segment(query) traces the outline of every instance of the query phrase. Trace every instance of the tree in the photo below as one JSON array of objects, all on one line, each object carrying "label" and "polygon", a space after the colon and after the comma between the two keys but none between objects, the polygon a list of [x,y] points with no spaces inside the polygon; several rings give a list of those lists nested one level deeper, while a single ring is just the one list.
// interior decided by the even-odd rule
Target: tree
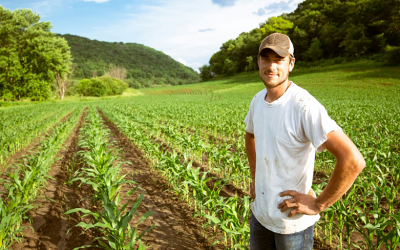
[{"label": "tree", "polygon": [[292,31],[293,25],[292,21],[287,20],[280,16],[276,17],[272,17],[268,19],[265,23],[260,24],[260,29],[264,36],[265,37],[273,33],[279,33],[288,34],[291,29]]},{"label": "tree", "polygon": [[69,70],[71,59],[70,50],[68,44],[63,38],[57,37],[50,31],[51,27],[50,22],[40,22],[40,17],[30,10],[24,9],[19,9],[12,12],[0,6],[0,74],[0,96],[7,100],[19,100],[24,97],[29,97],[33,100],[43,100],[50,97],[51,86],[55,76],[58,73],[62,75]]},{"label": "tree", "polygon": [[58,88],[59,96],[60,94],[60,99],[63,100],[66,91],[69,85],[69,81],[70,81],[73,74],[74,69],[74,65],[71,69],[71,71],[69,75],[66,71],[62,76],[61,74],[63,73],[57,72],[56,73],[56,83]]},{"label": "tree", "polygon": [[201,76],[202,81],[206,81],[210,80],[213,76],[213,74],[211,70],[210,66],[204,65],[203,66],[199,68],[200,74],[200,78]]},{"label": "tree", "polygon": [[318,38],[314,38],[313,40],[312,38],[311,44],[307,51],[303,53],[303,56],[306,60],[311,61],[318,60],[322,58],[323,52],[321,48],[320,47],[320,42]]},{"label": "tree", "polygon": [[105,76],[110,76],[110,77],[118,79],[124,81],[126,77],[126,70],[125,68],[121,66],[117,66],[113,64],[110,64],[108,70],[105,70]]}]

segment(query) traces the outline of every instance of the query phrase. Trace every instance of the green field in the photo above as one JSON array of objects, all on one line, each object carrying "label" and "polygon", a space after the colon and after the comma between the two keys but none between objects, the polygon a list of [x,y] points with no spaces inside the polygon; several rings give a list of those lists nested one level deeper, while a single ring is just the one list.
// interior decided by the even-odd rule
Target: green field
[{"label": "green field", "polygon": [[[250,174],[244,147],[244,120],[252,97],[264,87],[258,76],[258,71],[191,85],[157,87],[137,90],[131,89],[122,97],[94,98],[70,97],[63,101],[53,101],[0,108],[0,163],[3,169],[10,173],[13,167],[8,159],[31,144],[33,140],[50,129],[52,125],[59,124],[62,117],[71,113],[69,121],[75,122],[86,106],[89,114],[98,112],[115,125],[121,133],[143,152],[142,157],[148,161],[159,177],[168,182],[171,190],[194,210],[192,214],[203,218],[204,226],[211,230],[210,244],[219,240],[218,244],[228,248],[247,248],[249,236],[247,221],[249,213],[248,201]],[[366,160],[366,167],[347,194],[322,214],[315,235],[321,248],[328,247],[343,249],[398,249],[400,236],[400,154],[400,68],[383,66],[372,61],[358,61],[344,64],[309,68],[296,68],[288,78],[309,92],[324,105],[330,115],[358,147]],[[320,194],[334,166],[334,159],[327,151],[316,155],[314,190]],[[0,214],[6,215],[12,199],[3,194],[0,209]],[[98,115],[90,115],[94,120],[86,123],[94,123],[102,118]],[[9,230],[0,226],[0,246],[2,230]],[[11,227],[9,233],[19,229]],[[9,185],[2,189],[10,190]]]}]

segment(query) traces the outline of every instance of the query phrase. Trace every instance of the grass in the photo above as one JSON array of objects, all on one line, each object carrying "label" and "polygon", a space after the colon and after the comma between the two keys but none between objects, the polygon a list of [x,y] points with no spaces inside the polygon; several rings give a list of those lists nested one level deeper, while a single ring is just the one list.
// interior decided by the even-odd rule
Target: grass
[{"label": "grass", "polygon": [[[362,60],[327,66],[326,65],[307,68],[295,66],[294,70],[290,74],[289,79],[298,85],[306,89],[319,100],[324,104],[324,99],[334,97],[341,101],[349,98],[349,97],[358,99],[371,98],[388,98],[387,94],[392,97],[400,92],[400,67],[392,67],[386,66],[382,63],[377,63],[371,60]],[[90,97],[68,96],[63,100],[52,100],[41,102],[32,102],[28,101],[14,102],[8,102],[0,101],[0,110],[2,107],[38,104],[50,102],[56,103],[75,102],[89,102],[103,100],[125,98],[136,98],[159,95],[186,95],[190,96],[197,95],[207,95],[209,98],[200,98],[201,101],[213,99],[215,100],[227,97],[240,95],[241,99],[250,100],[260,90],[264,87],[259,77],[258,72],[246,72],[230,77],[217,77],[210,81],[187,85],[169,86],[159,86],[151,88],[146,88],[137,90],[130,88],[120,96],[96,97]],[[346,93],[344,96],[342,92]]]},{"label": "grass", "polygon": [[[350,96],[353,98],[365,98],[364,93],[368,96],[375,95],[383,97],[387,94],[393,96],[400,91],[400,67],[390,67],[368,60],[353,62],[323,67],[299,68],[295,68],[288,78],[298,85],[306,89],[318,99],[323,99],[330,96],[335,96],[340,99],[345,99]],[[222,96],[224,94],[236,96],[238,94],[244,98],[250,99],[256,93],[264,87],[259,77],[258,72],[249,72],[230,77],[218,77],[211,81],[188,85],[176,86],[167,86],[144,89],[139,90],[145,95],[154,95],[181,94],[183,90],[187,90],[186,94],[190,95],[189,90],[194,94],[206,94],[211,95],[211,93]],[[338,90],[341,94],[337,96]],[[374,94],[369,93],[373,90]],[[342,95],[343,90],[346,94]]]}]

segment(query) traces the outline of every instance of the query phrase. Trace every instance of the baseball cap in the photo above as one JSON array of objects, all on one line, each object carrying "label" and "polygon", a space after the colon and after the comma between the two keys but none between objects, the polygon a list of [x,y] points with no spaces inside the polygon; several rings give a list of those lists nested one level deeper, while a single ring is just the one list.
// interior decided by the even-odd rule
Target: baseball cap
[{"label": "baseball cap", "polygon": [[259,48],[259,50],[258,57],[263,49],[271,49],[281,56],[284,57],[288,56],[289,54],[293,56],[294,58],[294,48],[292,43],[289,37],[283,34],[279,33],[274,33],[269,35],[262,41],[262,42]]}]

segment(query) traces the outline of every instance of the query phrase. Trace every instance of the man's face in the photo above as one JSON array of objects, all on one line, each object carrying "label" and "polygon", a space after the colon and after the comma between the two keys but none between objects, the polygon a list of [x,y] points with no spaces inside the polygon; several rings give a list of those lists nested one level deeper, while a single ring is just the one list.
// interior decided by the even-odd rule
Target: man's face
[{"label": "man's face", "polygon": [[289,56],[283,57],[279,56],[277,53],[270,49],[264,49],[261,53],[258,59],[259,73],[262,80],[267,88],[274,88],[280,85],[288,80],[289,71],[294,65],[294,59],[290,60]]}]

